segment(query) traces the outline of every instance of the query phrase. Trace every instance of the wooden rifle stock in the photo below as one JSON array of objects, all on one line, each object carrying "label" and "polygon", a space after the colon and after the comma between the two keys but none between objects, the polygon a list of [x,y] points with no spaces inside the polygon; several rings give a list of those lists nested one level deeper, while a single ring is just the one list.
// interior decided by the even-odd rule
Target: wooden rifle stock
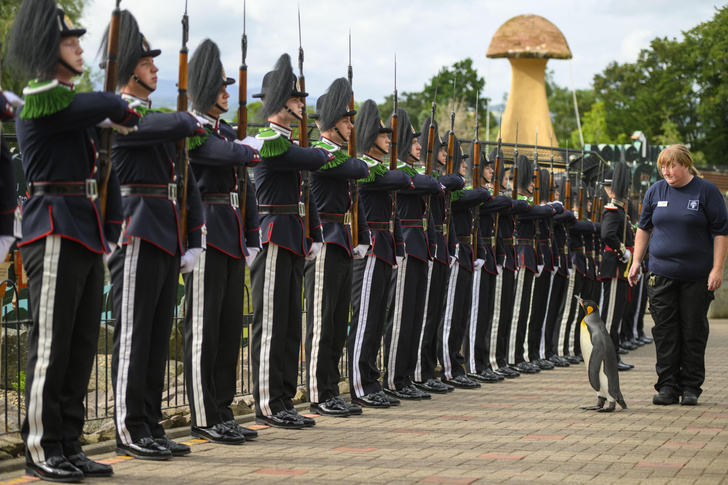
[{"label": "wooden rifle stock", "polygon": [[[247,67],[246,63],[247,43],[247,37],[245,31],[245,12],[244,15],[244,31],[241,40],[242,62],[239,68],[239,101],[238,116],[237,139],[242,140],[246,138],[247,134]],[[239,208],[241,215],[241,225],[244,237],[246,228],[246,203],[248,187],[248,176],[247,167],[241,165],[237,171],[238,180]]]},{"label": "wooden rifle stock", "polygon": [[[359,245],[358,215],[359,201],[358,182],[355,178],[352,183],[352,190],[351,226],[352,246],[355,247]],[[349,157],[354,158],[356,157],[356,139],[355,126],[353,125],[348,143],[348,153]],[[353,91],[349,107],[350,110],[354,110],[355,106]],[[351,116],[351,123],[354,125],[355,116]]]},{"label": "wooden rifle stock", "polygon": [[[189,177],[189,168],[188,141],[186,137],[176,141],[177,166],[178,178],[178,205],[181,243],[184,250],[188,248],[187,239],[187,220],[188,216],[187,201],[187,197]],[[188,19],[186,10],[182,20],[183,28],[183,43],[179,55],[178,93],[177,104],[177,112],[186,112],[188,109],[188,50],[186,45],[188,38]]]}]

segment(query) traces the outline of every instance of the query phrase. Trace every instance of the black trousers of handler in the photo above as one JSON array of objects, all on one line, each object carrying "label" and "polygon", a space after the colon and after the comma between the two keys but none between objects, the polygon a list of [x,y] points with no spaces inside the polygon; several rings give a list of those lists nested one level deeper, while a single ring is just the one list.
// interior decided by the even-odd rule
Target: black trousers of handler
[{"label": "black trousers of handler", "polygon": [[294,407],[292,401],[296,392],[302,329],[302,281],[305,258],[272,243],[266,243],[252,264],[251,271],[252,294],[254,314],[250,337],[250,346],[253,381],[253,393],[256,404],[256,416],[269,416]]},{"label": "black trousers of handler", "polygon": [[351,297],[353,267],[351,258],[343,247],[332,243],[325,243],[315,260],[305,262],[304,279],[307,307],[305,352],[308,369],[307,376],[308,400],[313,403],[320,403],[339,395],[338,385],[340,377],[339,364],[342,356],[347,335]]},{"label": "black trousers of handler", "polygon": [[529,323],[529,317],[532,301],[533,280],[535,275],[531,270],[524,266],[519,269],[516,275],[516,282],[514,304],[514,313],[509,337],[508,352],[508,363],[512,365],[525,362],[526,340]]},{"label": "black trousers of handler", "polygon": [[[576,301],[572,295],[567,294],[568,284],[570,280],[570,276],[564,276],[555,271],[551,276],[551,284],[548,299],[549,299],[541,341],[540,350],[539,350],[541,358],[548,359],[557,354],[556,350],[557,346],[556,342],[560,334],[560,325],[563,320],[564,314],[568,314],[570,302],[567,298]],[[572,274],[579,272],[575,270],[572,270]]]},{"label": "black trousers of handler", "polygon": [[[620,326],[627,301],[629,290],[629,285],[627,281],[617,278],[605,278],[601,280],[602,282],[602,291],[600,307],[600,315],[612,339],[616,353],[619,349],[620,331]],[[620,360],[618,352],[617,355],[618,360]]]},{"label": "black trousers of handler", "polygon": [[116,321],[112,362],[112,376],[114,387],[117,443],[130,444],[146,437],[158,438],[166,434],[160,423],[162,419],[161,405],[165,370],[169,354],[169,341],[178,289],[180,257],[166,252],[153,244],[134,237],[129,244],[120,246],[108,260],[113,286],[113,308]]},{"label": "black trousers of handler", "polygon": [[382,343],[387,313],[387,305],[393,285],[392,274],[398,272],[391,265],[371,254],[360,260],[354,260],[353,265],[352,295],[351,299],[352,313],[347,344],[350,388],[352,397],[360,397],[381,391],[381,386],[378,380],[381,374],[377,364],[377,356]]},{"label": "black trousers of handler", "polygon": [[652,330],[656,353],[656,371],[659,376],[654,388],[659,391],[664,388],[671,388],[676,395],[688,391],[700,396],[705,378],[705,354],[709,333],[709,325],[706,312],[714,298],[714,291],[707,291],[707,280],[697,281],[680,281],[649,273],[647,277],[655,276],[655,284],[647,287],[650,305],[650,311],[655,324]]},{"label": "black trousers of handler", "polygon": [[542,343],[542,339],[549,301],[552,277],[552,273],[544,270],[540,275],[534,278],[528,327],[528,360],[531,362],[543,357],[540,354]]},{"label": "black trousers of handler", "polygon": [[573,356],[577,354],[575,346],[578,341],[580,333],[580,325],[583,318],[583,313],[581,310],[581,306],[574,296],[579,296],[584,299],[590,299],[583,292],[586,279],[579,271],[574,268],[565,283],[563,306],[563,312],[556,315],[554,352],[561,357],[566,355]]},{"label": "black trousers of handler", "polygon": [[240,352],[243,323],[243,292],[245,272],[245,259],[232,257],[208,245],[207,250],[201,255],[193,271],[184,275],[186,301],[184,351],[185,379],[193,426],[208,427],[233,419],[233,414],[229,407],[234,397],[236,389],[236,371]]},{"label": "black trousers of handler", "polygon": [[427,286],[428,263],[408,255],[396,271],[396,285],[387,320],[385,339],[385,353],[386,371],[383,377],[383,386],[392,390],[399,390],[412,385],[411,377],[416,366],[417,352],[425,308],[425,301]]},{"label": "black trousers of handler", "polygon": [[443,377],[449,379],[466,374],[463,366],[465,359],[461,352],[464,338],[469,321],[473,282],[473,273],[465,269],[456,263],[451,269],[446,300],[445,314],[438,333],[438,355],[441,364]]},{"label": "black trousers of handler", "polygon": [[443,317],[445,309],[445,300],[450,266],[437,260],[428,263],[428,272],[426,302],[426,307],[417,352],[416,366],[412,378],[415,382],[424,382],[437,377],[435,371],[437,364],[437,332]]},{"label": "black trousers of handler", "polygon": [[495,291],[496,289],[496,275],[483,270],[473,273],[472,296],[467,330],[464,337],[463,348],[466,371],[470,373],[479,373],[491,368],[489,357],[491,353],[492,339],[491,340]]},{"label": "black trousers of handler", "polygon": [[[496,279],[496,292],[494,298],[494,314],[493,321],[496,326],[496,345],[491,347],[495,352],[494,356],[491,355],[491,365],[494,369],[508,366],[508,349],[510,339],[514,307],[515,291],[515,277],[517,273],[504,268]],[[493,341],[492,335],[490,340]]]},{"label": "black trousers of handler", "polygon": [[26,417],[22,424],[21,435],[26,444],[26,459],[36,464],[55,456],[72,455],[82,451],[78,440],[83,430],[84,418],[84,401],[97,347],[103,291],[103,266],[101,254],[94,253],[77,242],[57,236],[48,236],[20,248],[28,277],[29,293],[29,308],[32,320],[28,334],[28,354],[25,383]]}]

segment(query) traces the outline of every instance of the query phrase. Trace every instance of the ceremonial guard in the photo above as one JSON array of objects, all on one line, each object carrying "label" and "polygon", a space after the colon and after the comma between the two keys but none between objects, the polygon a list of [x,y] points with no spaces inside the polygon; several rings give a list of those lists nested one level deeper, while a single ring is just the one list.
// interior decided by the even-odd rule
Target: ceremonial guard
[{"label": "ceremonial guard", "polygon": [[315,171],[334,158],[322,148],[306,148],[295,145],[291,138],[291,123],[301,120],[307,94],[299,90],[288,54],[283,54],[277,61],[273,71],[268,72],[263,79],[261,92],[252,96],[261,98],[263,104],[258,116],[268,121],[256,137],[262,144],[260,151],[262,161],[254,167],[256,191],[259,205],[260,223],[263,249],[251,266],[252,295],[254,312],[250,340],[250,351],[254,384],[253,392],[256,403],[256,423],[290,429],[297,429],[315,425],[315,421],[296,412],[292,400],[295,395],[298,372],[298,359],[301,342],[302,306],[304,258],[314,259],[322,246],[323,238],[314,196],[307,197],[303,171]]},{"label": "ceremonial guard", "polygon": [[[118,180],[112,171],[106,193],[106,219],[102,220],[98,189],[100,181],[97,163],[99,136],[96,126],[105,120],[130,127],[139,121],[138,114],[129,109],[127,103],[112,93],[76,93],[71,80],[84,71],[79,38],[87,31],[73,26],[62,10],[51,0],[25,0],[18,10],[12,32],[9,53],[12,64],[23,74],[37,77],[24,89],[25,104],[16,122],[17,137],[23,154],[23,168],[29,191],[29,199],[23,204],[21,252],[29,282],[29,304],[32,320],[28,336],[28,357],[25,378],[25,408],[27,412],[20,433],[26,445],[26,470],[29,475],[52,481],[77,481],[87,477],[111,476],[112,466],[93,462],[84,455],[80,441],[84,423],[84,401],[97,349],[104,282],[103,254],[108,254],[119,236],[122,216]],[[121,133],[128,129],[118,125]]]},{"label": "ceremonial guard", "polygon": [[322,138],[312,145],[330,152],[332,159],[318,170],[310,174],[312,196],[315,200],[323,232],[323,245],[315,260],[305,262],[304,276],[307,307],[305,349],[306,353],[308,398],[311,403],[311,411],[322,415],[343,417],[362,412],[361,407],[347,403],[339,394],[339,364],[347,336],[352,286],[353,259],[362,260],[369,248],[369,233],[363,206],[358,204],[358,245],[353,247],[351,227],[352,212],[351,178],[356,183],[369,175],[367,162],[351,157],[342,145],[348,142],[353,130],[351,119],[357,112],[349,109],[352,93],[351,85],[344,77],[333,82],[325,94],[319,97],[316,121]]},{"label": "ceremonial guard", "polygon": [[400,402],[395,398],[384,394],[379,380],[381,373],[377,365],[377,357],[384,332],[387,313],[387,302],[393,289],[392,273],[404,258],[404,239],[395,207],[393,192],[414,187],[409,174],[399,170],[388,170],[387,164],[383,162],[383,157],[389,154],[391,129],[384,126],[380,118],[378,107],[373,100],[367,100],[361,105],[356,122],[357,148],[363,153],[362,158],[370,167],[368,177],[359,180],[360,204],[364,209],[370,234],[371,247],[364,258],[353,260],[352,313],[347,343],[350,389],[353,404],[375,408],[387,408]]},{"label": "ceremonial guard", "polygon": [[[114,385],[117,453],[143,459],[160,460],[189,453],[189,446],[169,440],[161,424],[165,369],[177,295],[180,269],[184,274],[192,270],[203,249],[203,219],[199,191],[191,170],[187,181],[173,162],[177,157],[174,141],[185,137],[199,135],[205,132],[196,118],[188,112],[165,113],[152,109],[149,96],[157,87],[157,68],[152,60],[162,52],[152,49],[139,30],[136,20],[129,11],[121,11],[121,22],[118,85],[124,99],[137,105],[143,116],[136,131],[124,137],[116,137],[113,147],[112,161],[120,179],[123,204],[123,229],[119,247],[108,260],[113,286],[113,308],[116,320],[112,366],[112,377]],[[181,182],[187,193],[187,208],[180,207],[177,195]],[[187,209],[187,241],[182,238],[180,220]]]},{"label": "ceremonial guard", "polygon": [[385,392],[399,399],[419,400],[423,398],[430,398],[429,394],[415,387],[411,380],[416,364],[416,359],[424,313],[427,282],[427,264],[432,258],[430,237],[428,238],[425,195],[439,195],[442,191],[442,185],[432,177],[418,173],[413,165],[420,162],[421,146],[416,138],[421,135],[413,130],[408,113],[402,108],[398,108],[397,113],[399,121],[398,131],[399,147],[398,157],[400,162],[398,169],[409,175],[414,183],[414,188],[398,191],[397,196],[397,210],[402,226],[405,242],[406,256],[398,266],[396,274],[396,286],[391,298],[385,339],[385,353],[386,371],[383,378]]},{"label": "ceremonial guard", "polygon": [[[0,263],[4,262],[15,240],[13,229],[17,202],[15,168],[9,148],[1,134],[2,130],[0,126]],[[11,102],[8,98],[19,100],[13,93],[0,91],[0,122],[13,119],[15,115]]]},{"label": "ceremonial guard", "polygon": [[[610,200],[605,206],[602,214],[601,239],[604,245],[603,257],[598,277],[602,281],[601,316],[606,325],[614,344],[615,351],[619,350],[620,325],[628,296],[629,288],[627,278],[633,242],[633,236],[625,211],[625,202],[629,192],[631,172],[624,162],[619,162],[614,169],[610,183],[606,174],[604,184],[606,193]],[[635,366],[623,362],[617,353],[619,370],[628,370]]]},{"label": "ceremonial guard", "polygon": [[[444,237],[445,209],[445,197],[443,193],[430,196],[430,218],[434,232],[435,249],[432,260],[428,262],[427,289],[425,300],[425,311],[417,350],[416,365],[412,379],[415,385],[425,392],[444,393],[454,390],[454,387],[443,383],[438,379],[435,370],[437,363],[437,332],[444,314],[450,266],[456,261],[455,254],[457,239],[453,230],[447,230],[450,242],[446,242]],[[445,192],[463,189],[464,179],[459,174],[444,174],[447,158],[446,143],[440,137],[437,122],[435,121],[433,151],[434,165],[432,175],[444,188]],[[431,118],[427,117],[423,125],[419,141],[421,146],[427,147]]]},{"label": "ceremonial guard", "polygon": [[[194,116],[206,119],[205,135],[189,139],[190,163],[200,190],[206,229],[206,250],[198,260],[193,271],[184,275],[186,308],[185,319],[185,376],[192,423],[191,436],[217,443],[239,444],[257,436],[257,432],[237,425],[230,407],[236,391],[236,369],[240,352],[243,321],[243,297],[246,259],[252,261],[260,247],[258,208],[252,183],[247,179],[246,200],[241,197],[240,185],[246,182],[238,179],[238,169],[260,161],[256,150],[237,141],[235,130],[219,117],[228,110],[228,86],[234,83],[234,79],[226,77],[220,58],[219,47],[207,38],[196,49],[189,63],[189,93]],[[241,217],[240,202],[245,207],[245,221]]]}]

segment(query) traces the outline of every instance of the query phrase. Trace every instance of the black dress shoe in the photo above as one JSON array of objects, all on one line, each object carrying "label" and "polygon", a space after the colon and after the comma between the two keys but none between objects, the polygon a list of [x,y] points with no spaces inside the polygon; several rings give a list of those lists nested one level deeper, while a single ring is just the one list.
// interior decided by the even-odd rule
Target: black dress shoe
[{"label": "black dress shoe", "polygon": [[553,355],[547,360],[550,362],[556,367],[570,367],[571,363],[571,361],[570,360],[560,356],[554,355]]},{"label": "black dress shoe", "polygon": [[644,335],[639,338],[639,340],[640,340],[645,344],[650,344],[654,341],[653,338]]},{"label": "black dress shoe", "polygon": [[347,417],[351,415],[345,402],[343,404],[333,398],[332,398],[320,403],[311,403],[310,408],[311,412],[324,416],[339,417]]},{"label": "black dress shoe", "polygon": [[449,379],[441,379],[444,383],[448,384],[460,389],[473,389],[481,387],[479,383],[472,380],[464,375],[459,375]]},{"label": "black dress shoe", "polygon": [[398,399],[411,400],[421,400],[422,398],[418,391],[411,389],[407,387],[403,387],[405,388],[392,390],[393,389],[384,388],[385,393]]},{"label": "black dress shoe", "polygon": [[267,425],[273,427],[285,429],[304,429],[304,422],[292,416],[287,411],[282,411],[270,416],[256,416],[256,424]]},{"label": "black dress shoe", "polygon": [[555,367],[554,363],[551,362],[547,360],[539,358],[531,362],[531,365],[536,365],[539,369],[544,370],[553,370]]},{"label": "black dress shoe", "polygon": [[373,393],[360,397],[352,397],[352,403],[359,406],[374,408],[389,408],[391,403],[385,398],[381,398],[378,393]]},{"label": "black dress shoe", "polygon": [[129,444],[117,444],[116,452],[120,455],[133,457],[137,459],[161,461],[170,459],[173,456],[171,451],[157,442],[152,437],[144,437],[136,442]]},{"label": "black dress shoe", "polygon": [[692,392],[688,391],[684,391],[682,395],[681,405],[696,406],[698,403],[698,399],[697,395]]},{"label": "black dress shoe", "polygon": [[284,411],[294,418],[302,422],[305,427],[312,427],[316,425],[314,418],[306,417],[298,413],[298,412],[295,408],[291,408]]},{"label": "black dress shoe", "polygon": [[525,362],[520,362],[520,363],[512,365],[510,365],[510,368],[522,374],[533,374],[537,373],[537,370],[533,368]]},{"label": "black dress shoe", "polygon": [[229,420],[224,422],[226,426],[236,432],[247,440],[254,439],[258,437],[258,431],[239,425],[235,420]]},{"label": "black dress shoe", "polygon": [[502,367],[494,370],[493,372],[505,378],[506,379],[512,379],[520,376],[519,372],[515,371],[510,368],[506,366],[507,367]]},{"label": "black dress shoe", "polygon": [[158,438],[154,438],[154,441],[158,444],[169,450],[172,454],[172,456],[183,456],[191,453],[191,448],[187,445],[173,441],[165,435]]},{"label": "black dress shoe", "polygon": [[380,398],[385,400],[386,401],[391,405],[389,406],[399,406],[401,403],[400,399],[394,396],[384,392],[384,390],[380,390],[377,394]]},{"label": "black dress shoe", "polygon": [[70,463],[77,468],[82,471],[85,477],[108,477],[113,475],[113,467],[110,465],[99,463],[90,459],[82,452],[68,456],[67,458]]},{"label": "black dress shoe", "polygon": [[218,423],[210,427],[203,427],[191,426],[191,437],[198,438],[204,439],[213,443],[236,445],[245,443],[245,438],[235,430],[222,423]]},{"label": "black dress shoe", "polygon": [[624,355],[628,354],[628,350],[623,347],[620,345],[617,350],[618,354],[623,355]]},{"label": "black dress shoe", "polygon": [[49,458],[45,461],[40,463],[26,462],[26,472],[31,476],[40,478],[47,481],[64,482],[74,482],[83,480],[84,476],[83,472],[71,463],[63,456],[54,456]]},{"label": "black dress shoe", "polygon": [[431,394],[418,388],[412,384],[412,385],[408,386],[408,389],[418,394],[421,398],[421,399],[426,400],[431,399]]},{"label": "black dress shoe", "polygon": [[583,361],[580,357],[571,355],[564,355],[558,357],[560,358],[571,364],[579,364]]},{"label": "black dress shoe", "polygon": [[499,378],[494,374],[490,375],[485,373],[485,369],[482,373],[467,373],[467,377],[474,381],[485,383],[494,383],[499,382]]},{"label": "black dress shoe", "polygon": [[363,411],[361,407],[355,404],[350,403],[345,401],[341,396],[335,396],[334,399],[338,401],[342,405],[346,407],[349,411],[350,415],[362,415]]},{"label": "black dress shoe", "polygon": [[502,381],[505,380],[505,377],[501,375],[495,373],[492,369],[488,368],[487,368],[480,374],[482,375],[497,379],[498,381]]},{"label": "black dress shoe", "polygon": [[653,405],[669,405],[678,403],[678,398],[672,388],[666,387],[662,387],[659,391],[653,398]]},{"label": "black dress shoe", "polygon": [[446,394],[448,391],[447,386],[442,383],[438,380],[434,379],[429,379],[424,382],[414,382],[414,384],[417,388],[429,393]]}]

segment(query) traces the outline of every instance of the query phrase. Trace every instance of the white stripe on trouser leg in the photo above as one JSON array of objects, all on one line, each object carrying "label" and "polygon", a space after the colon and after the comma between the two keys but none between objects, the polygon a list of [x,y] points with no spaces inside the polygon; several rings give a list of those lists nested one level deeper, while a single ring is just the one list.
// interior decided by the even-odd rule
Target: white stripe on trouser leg
[{"label": "white stripe on trouser leg", "polygon": [[126,248],[123,273],[122,303],[120,311],[121,321],[116,323],[121,326],[117,372],[117,380],[115,392],[115,400],[117,427],[117,432],[123,444],[132,444],[132,437],[126,425],[127,407],[126,403],[129,374],[129,368],[131,359],[135,304],[135,292],[137,285],[137,269],[141,242],[139,238],[132,237]]},{"label": "white stripe on trouser leg", "polygon": [[429,297],[431,286],[434,261],[428,261],[428,268],[427,281],[426,296],[424,304],[425,311],[423,313],[421,332],[418,345],[417,354],[416,366],[414,374],[414,379],[417,383],[423,381],[422,374],[422,347],[427,323],[428,313]]},{"label": "white stripe on trouser leg", "polygon": [[483,271],[482,269],[474,272],[472,292],[472,298],[469,323],[469,352],[468,367],[472,373],[476,373],[477,371],[475,360],[475,346],[477,331],[477,324],[479,316],[480,292],[481,276]]},{"label": "white stripe on trouser leg", "polygon": [[[261,412],[264,416],[269,416],[273,414],[270,405],[270,388],[271,350],[275,302],[276,276],[276,270],[279,247],[273,243],[268,243],[268,249],[264,274],[263,308],[259,362],[258,380],[259,398],[259,405]],[[285,356],[282,358],[291,358],[291,356]]]},{"label": "white stripe on trouser leg", "polygon": [[409,259],[405,257],[402,263],[399,265],[397,277],[395,299],[394,317],[392,320],[392,328],[389,351],[389,357],[387,365],[388,388],[392,390],[396,390],[395,381],[395,369],[397,358],[397,353],[400,334],[402,313],[403,309],[403,296],[405,288],[406,273]]},{"label": "white stripe on trouser leg", "polygon": [[557,269],[555,267],[554,270],[550,275],[550,281],[546,308],[544,314],[543,320],[541,323],[541,336],[539,350],[539,357],[545,360],[546,356],[545,354],[546,348],[546,323],[548,319],[548,315],[551,303],[551,297]]},{"label": "white stripe on trouser leg", "polygon": [[202,378],[202,353],[204,333],[205,277],[206,259],[207,251],[203,251],[203,253],[197,262],[192,274],[192,280],[193,287],[192,296],[193,301],[189,302],[192,306],[192,334],[191,353],[192,369],[190,369],[192,376],[192,393],[195,405],[196,414],[195,418],[197,426],[208,427]]},{"label": "white stripe on trouser leg", "polygon": [[497,356],[497,349],[498,335],[500,323],[500,314],[503,273],[502,272],[495,277],[496,285],[495,292],[493,293],[494,303],[494,309],[492,317],[490,340],[490,353],[489,358],[491,366],[494,370],[498,369]]},{"label": "white stripe on trouser leg", "polygon": [[43,415],[43,392],[46,380],[46,372],[49,365],[53,333],[54,315],[54,305],[56,297],[56,286],[58,282],[58,269],[61,247],[61,238],[57,236],[47,236],[45,243],[45,249],[43,261],[40,293],[38,330],[37,353],[35,366],[33,370],[33,382],[29,394],[27,417],[29,426],[27,441],[27,448],[34,463],[39,463],[46,460],[45,453],[41,445],[44,430]]},{"label": "white stripe on trouser leg", "polygon": [[318,386],[317,371],[319,359],[321,337],[323,322],[323,303],[325,270],[325,260],[327,252],[328,243],[324,243],[322,248],[316,258],[314,265],[314,275],[313,314],[313,331],[310,354],[310,359],[308,371],[310,392],[309,401],[315,403],[319,403],[320,399]]},{"label": "white stripe on trouser leg", "polygon": [[618,281],[617,277],[611,280],[610,286],[609,299],[607,310],[607,319],[606,323],[608,334],[609,332],[611,336],[611,332],[613,324],[615,304],[616,294]]},{"label": "white stripe on trouser leg", "polygon": [[530,295],[529,294],[528,312],[526,320],[526,325],[524,343],[524,349],[523,356],[524,360],[528,362],[530,361],[529,354],[529,337],[531,322],[531,315],[533,311],[533,298],[536,278],[534,276],[531,280]]},{"label": "white stripe on trouser leg", "polygon": [[452,379],[452,367],[449,355],[449,339],[452,323],[452,316],[454,308],[454,301],[455,291],[457,284],[457,278],[459,270],[459,263],[453,264],[448,284],[448,288],[446,300],[446,306],[443,324],[442,339],[442,354],[441,359],[443,376],[448,379]]},{"label": "white stripe on trouser leg", "polygon": [[520,301],[522,297],[525,271],[526,271],[525,267],[522,267],[517,270],[518,274],[516,278],[516,285],[514,303],[514,312],[511,323],[507,356],[508,356],[507,362],[510,364],[515,364],[516,343],[518,322],[520,315]]},{"label": "white stripe on trouser leg", "polygon": [[[568,355],[574,355],[573,342],[575,335],[575,328],[578,323],[579,309],[579,304],[574,304],[574,290],[577,271],[574,268],[569,276],[565,300],[564,311],[560,320],[558,343],[558,355],[562,355],[566,350],[566,345],[568,342]],[[566,343],[566,329],[569,328],[569,341]],[[569,327],[569,318],[572,317],[571,327]],[[570,316],[572,307],[574,310],[574,314]]]},{"label": "white stripe on trouser leg", "polygon": [[366,263],[362,283],[359,312],[358,324],[356,332],[352,358],[352,374],[351,379],[355,392],[355,396],[360,397],[364,396],[361,374],[360,364],[361,352],[368,321],[368,316],[371,294],[372,278],[376,261],[376,255],[366,256]]}]

